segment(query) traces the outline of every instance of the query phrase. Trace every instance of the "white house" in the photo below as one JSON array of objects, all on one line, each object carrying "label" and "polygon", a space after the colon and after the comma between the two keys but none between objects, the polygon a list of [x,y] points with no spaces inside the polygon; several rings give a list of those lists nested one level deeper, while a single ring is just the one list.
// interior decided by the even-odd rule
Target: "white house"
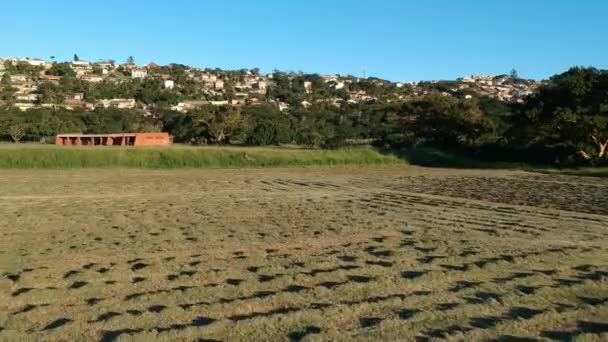
[{"label": "white house", "polygon": [[130,109],[135,107],[136,103],[137,102],[133,99],[104,99],[99,102],[106,108],[111,107],[125,109]]},{"label": "white house", "polygon": [[164,83],[164,88],[167,89],[173,89],[175,86],[175,82],[172,80],[165,80]]},{"label": "white house", "polygon": [[45,60],[37,58],[33,58],[35,59],[30,59],[26,61],[32,66],[45,67],[47,63]]},{"label": "white house", "polygon": [[19,102],[14,105],[14,106],[21,110],[21,111],[25,111],[29,109],[36,108],[37,106],[36,104],[32,103],[19,103]]},{"label": "white house", "polygon": [[282,112],[289,109],[289,107],[290,107],[288,103],[283,102],[279,102],[278,105],[279,110]]},{"label": "white house", "polygon": [[29,76],[24,74],[11,74],[10,77],[11,82],[27,82],[29,78]]},{"label": "white house", "polygon": [[147,77],[148,75],[147,69],[143,68],[132,68],[131,70],[131,74],[132,78],[139,78],[143,79]]},{"label": "white house", "polygon": [[36,101],[40,98],[40,94],[32,93],[16,93],[15,96],[16,100],[21,101],[30,102],[34,102]]},{"label": "white house", "polygon": [[113,62],[109,61],[101,61],[97,62],[98,66],[102,68],[109,69],[113,69],[115,68],[115,64]]},{"label": "white house", "polygon": [[312,82],[308,81],[305,81],[304,84],[304,88],[306,93],[308,94],[312,93]]},{"label": "white house", "polygon": [[99,75],[93,74],[82,74],[84,75],[79,75],[79,78],[84,81],[92,83],[99,83],[103,81],[103,77]]},{"label": "white house", "polygon": [[71,62],[71,66],[72,68],[78,76],[86,74],[87,72],[92,71],[92,67],[90,62],[81,60],[79,61],[75,61]]},{"label": "white house", "polygon": [[266,92],[267,88],[267,82],[265,81],[258,81],[256,84],[256,88],[261,92]]}]

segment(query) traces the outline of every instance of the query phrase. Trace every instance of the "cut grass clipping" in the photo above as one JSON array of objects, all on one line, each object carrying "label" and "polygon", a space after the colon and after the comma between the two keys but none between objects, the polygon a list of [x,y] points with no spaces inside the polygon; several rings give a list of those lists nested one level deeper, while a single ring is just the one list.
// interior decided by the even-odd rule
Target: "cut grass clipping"
[{"label": "cut grass clipping", "polygon": [[339,150],[315,150],[274,148],[200,147],[179,146],[152,148],[154,147],[76,147],[12,145],[0,147],[0,169],[57,169],[80,168],[110,168],[117,167],[163,169],[180,168],[229,168],[252,167],[275,167],[321,165],[343,165],[356,164],[360,165],[381,164],[392,164],[403,163],[397,157],[382,154],[372,149],[362,148]]}]

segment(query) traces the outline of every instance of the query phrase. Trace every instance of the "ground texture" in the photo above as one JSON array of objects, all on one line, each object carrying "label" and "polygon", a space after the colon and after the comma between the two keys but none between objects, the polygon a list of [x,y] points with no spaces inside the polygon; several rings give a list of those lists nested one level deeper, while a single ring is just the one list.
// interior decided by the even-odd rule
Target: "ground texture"
[{"label": "ground texture", "polygon": [[494,171],[436,170],[408,167],[334,168],[185,171],[23,171],[0,172],[0,341],[143,341],[160,340],[183,341],[295,341],[358,340],[423,341],[440,339],[471,341],[606,341],[608,334],[608,179],[604,179]]}]

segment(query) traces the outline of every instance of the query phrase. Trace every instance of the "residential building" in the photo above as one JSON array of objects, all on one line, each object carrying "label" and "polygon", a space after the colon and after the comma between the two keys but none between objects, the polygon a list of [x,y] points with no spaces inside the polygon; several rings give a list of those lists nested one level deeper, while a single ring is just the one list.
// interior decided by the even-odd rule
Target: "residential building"
[{"label": "residential building", "polygon": [[11,74],[10,77],[11,82],[26,82],[30,79],[29,75],[23,74]]},{"label": "residential building", "polygon": [[174,89],[175,85],[175,82],[172,80],[164,80],[164,88],[167,89]]},{"label": "residential building", "polygon": [[288,110],[290,106],[289,105],[288,103],[283,102],[279,102],[278,105],[279,110],[282,112]]},{"label": "residential building", "polygon": [[99,61],[101,62],[97,62],[97,65],[102,68],[105,69],[111,70],[116,68],[115,64],[111,61]]},{"label": "residential building", "polygon": [[32,66],[45,67],[47,63],[45,60],[37,58],[33,58],[35,59],[27,59],[26,62]]},{"label": "residential building", "polygon": [[259,82],[255,83],[255,88],[257,89],[259,93],[265,94],[267,90],[267,82],[265,81],[257,81]]},{"label": "residential building", "polygon": [[13,105],[22,111],[27,111],[25,110],[36,108],[37,106],[36,104],[28,102],[26,103],[20,102],[18,102]]},{"label": "residential building", "polygon": [[111,107],[125,109],[130,109],[135,107],[136,103],[135,99],[105,99],[98,101],[106,108]]},{"label": "residential building", "polygon": [[37,101],[40,97],[42,95],[35,93],[15,93],[14,96],[17,101],[32,102],[33,102]]},{"label": "residential building", "polygon": [[91,63],[87,61],[73,61],[71,64],[72,69],[73,69],[77,76],[84,75],[92,71],[93,69]]},{"label": "residential building", "polygon": [[305,91],[307,94],[311,94],[312,92],[312,82],[308,81],[305,81],[304,83],[304,87]]},{"label": "residential building", "polygon": [[92,83],[99,83],[103,81],[104,77],[99,75],[93,74],[85,74],[77,76],[81,79],[81,80]]},{"label": "residential building", "polygon": [[48,75],[40,75],[39,78],[41,81],[46,82],[52,83],[56,85],[58,85],[62,78],[63,78],[62,76]]},{"label": "residential building", "polygon": [[143,79],[147,77],[148,76],[148,72],[147,69],[143,68],[132,68],[131,70],[131,74],[132,78],[139,78]]}]

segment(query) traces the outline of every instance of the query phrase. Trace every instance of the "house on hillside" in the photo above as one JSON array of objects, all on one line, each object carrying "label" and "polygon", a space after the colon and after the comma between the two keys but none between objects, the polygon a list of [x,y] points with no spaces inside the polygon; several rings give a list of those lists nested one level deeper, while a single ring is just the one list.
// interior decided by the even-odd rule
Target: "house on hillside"
[{"label": "house on hillside", "polygon": [[81,80],[92,83],[98,83],[102,82],[104,78],[102,76],[94,74],[85,74],[77,76],[81,79]]},{"label": "house on hillside", "polygon": [[93,70],[91,63],[87,61],[74,61],[70,63],[71,67],[74,71],[77,76],[83,75],[89,73]]},{"label": "house on hillside", "polygon": [[30,59],[27,61],[30,65],[40,67],[46,67],[48,63],[44,60],[39,58],[33,58],[35,59]]},{"label": "house on hillside", "polygon": [[15,93],[14,96],[17,101],[28,102],[35,102],[39,99],[41,95],[36,93]]},{"label": "house on hillside", "polygon": [[116,68],[115,64],[111,61],[100,61],[96,63],[98,64],[97,65],[102,68],[107,69],[114,69]]},{"label": "house on hillside", "polygon": [[132,68],[131,70],[131,74],[132,78],[138,78],[143,79],[147,78],[148,74],[148,73],[147,69],[143,68]]},{"label": "house on hillside", "polygon": [[22,111],[26,111],[26,110],[35,108],[39,107],[35,104],[29,102],[25,103],[18,102],[14,104],[14,107],[16,107]]},{"label": "house on hillside", "polygon": [[164,80],[164,88],[167,89],[174,89],[175,85],[175,82],[172,80]]},{"label": "house on hillside", "polygon": [[313,89],[312,88],[312,82],[308,81],[305,81],[304,83],[304,87],[306,94],[311,94]]},{"label": "house on hillside", "polygon": [[52,84],[58,85],[63,77],[62,76],[48,75],[40,75],[39,78],[40,81],[45,82],[54,83]]},{"label": "house on hillside", "polygon": [[127,109],[131,109],[135,107],[136,103],[135,99],[103,99],[98,102],[100,103],[106,108],[112,107],[114,108]]},{"label": "house on hillside", "polygon": [[265,81],[259,81],[254,84],[254,88],[257,89],[258,93],[262,94],[266,94],[267,90],[267,82]]},{"label": "house on hillside", "polygon": [[8,77],[10,77],[10,81],[14,83],[17,82],[26,82],[30,79],[29,75],[23,74],[13,74]]}]

